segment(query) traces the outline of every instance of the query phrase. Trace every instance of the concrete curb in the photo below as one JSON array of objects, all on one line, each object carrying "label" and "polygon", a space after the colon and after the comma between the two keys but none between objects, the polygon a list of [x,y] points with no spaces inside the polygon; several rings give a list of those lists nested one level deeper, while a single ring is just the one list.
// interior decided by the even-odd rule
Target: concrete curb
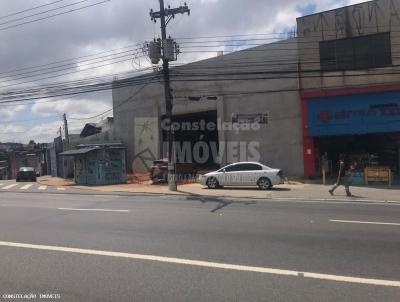
[{"label": "concrete curb", "polygon": [[[149,196],[153,195],[162,196],[167,196],[169,195],[158,194],[142,193],[122,192],[112,191],[114,192],[106,192],[96,191],[99,193],[78,192],[55,192],[47,192],[23,191],[9,190],[7,191],[0,191],[0,194],[12,193],[25,194],[43,194],[45,193],[51,195],[73,195],[94,196],[123,196],[127,197],[135,195],[138,196]],[[183,196],[185,195],[180,195]]]},{"label": "concrete curb", "polygon": [[[201,198],[208,199],[219,199],[242,200],[272,201],[274,200],[279,201],[288,201],[317,202],[332,202],[355,203],[385,204],[399,204],[400,206],[400,201],[383,200],[371,199],[354,199],[348,198],[344,199],[340,198],[319,198],[297,197],[247,197],[239,197],[227,195],[221,195],[217,196],[211,195],[206,195],[181,191],[175,192],[166,192],[162,193],[139,191],[117,191],[119,190],[111,191],[105,191],[99,190],[94,187],[71,186],[71,188],[79,190],[88,190],[93,191],[97,193],[97,195],[107,195],[130,196],[134,195],[147,196],[188,196]],[[84,194],[80,193],[56,192],[54,194],[64,194],[87,195],[92,195],[88,193]],[[44,185],[55,187],[57,187],[56,185],[48,184],[44,183],[39,180],[38,183]]]},{"label": "concrete curb", "polygon": [[[130,191],[120,191],[116,190],[112,191],[107,191],[99,190],[94,187],[71,186],[66,186],[50,184],[38,180],[37,183],[41,185],[46,185],[52,187],[61,187],[70,188],[83,191],[84,190],[98,192],[97,196],[98,195],[118,195],[114,193],[129,195],[137,194],[140,195],[158,195],[156,196],[165,195],[173,195],[182,196],[185,194],[181,193],[166,193],[146,192],[138,191],[134,192]],[[79,193],[68,192],[62,191],[64,192],[57,192],[55,193],[62,194],[81,194]],[[93,195],[91,194],[86,194],[89,195]]]}]

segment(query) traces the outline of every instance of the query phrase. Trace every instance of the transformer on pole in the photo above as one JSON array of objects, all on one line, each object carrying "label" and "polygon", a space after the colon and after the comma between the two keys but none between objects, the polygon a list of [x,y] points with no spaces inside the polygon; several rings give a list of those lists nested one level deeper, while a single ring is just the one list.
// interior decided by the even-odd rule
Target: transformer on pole
[{"label": "transformer on pole", "polygon": [[[171,37],[167,37],[166,28],[171,19],[175,17],[176,14],[186,14],[190,15],[190,10],[185,2],[184,5],[177,8],[172,8],[169,6],[165,9],[164,4],[164,0],[159,0],[160,4],[160,11],[158,12],[150,11],[150,16],[152,21],[156,22],[159,18],[161,22],[161,41],[159,40],[152,42],[148,44],[150,58],[153,64],[157,64],[160,60],[160,55],[163,62],[163,68],[165,95],[166,119],[172,122],[173,115],[172,112],[173,106],[171,89],[170,85],[169,64],[170,61],[176,61],[179,50],[178,46]],[[169,189],[172,191],[177,191],[175,162],[174,139],[174,135],[172,127],[169,127],[168,132],[168,179]],[[158,51],[158,46],[161,51]]]}]

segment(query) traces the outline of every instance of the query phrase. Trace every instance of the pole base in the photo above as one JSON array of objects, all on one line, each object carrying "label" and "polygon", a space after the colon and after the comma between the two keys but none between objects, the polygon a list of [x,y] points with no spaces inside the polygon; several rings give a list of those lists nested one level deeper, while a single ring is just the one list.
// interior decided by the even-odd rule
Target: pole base
[{"label": "pole base", "polygon": [[177,190],[177,186],[176,179],[174,174],[170,175],[169,174],[168,181],[168,186],[170,191],[172,191],[176,192]]}]

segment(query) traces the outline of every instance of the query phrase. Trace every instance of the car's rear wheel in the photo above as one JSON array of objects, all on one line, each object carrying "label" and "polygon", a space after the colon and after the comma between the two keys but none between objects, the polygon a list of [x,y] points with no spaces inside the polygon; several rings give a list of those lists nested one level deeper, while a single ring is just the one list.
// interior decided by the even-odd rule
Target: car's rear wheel
[{"label": "car's rear wheel", "polygon": [[210,177],[210,179],[209,177],[206,183],[209,189],[216,189],[220,187],[218,180],[214,177]]},{"label": "car's rear wheel", "polygon": [[271,188],[272,188],[272,186],[271,182],[268,178],[264,177],[258,180],[257,184],[259,188],[259,189],[263,190],[267,190]]}]

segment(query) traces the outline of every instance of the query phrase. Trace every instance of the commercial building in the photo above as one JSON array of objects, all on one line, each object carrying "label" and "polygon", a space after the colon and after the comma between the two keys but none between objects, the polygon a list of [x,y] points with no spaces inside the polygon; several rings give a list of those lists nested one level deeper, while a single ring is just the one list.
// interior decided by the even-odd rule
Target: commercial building
[{"label": "commercial building", "polygon": [[306,177],[313,177],[318,175],[321,169],[321,159],[324,155],[333,163],[338,160],[339,154],[345,153],[354,160],[358,161],[361,168],[373,165],[386,166],[398,175],[400,168],[400,89],[399,73],[400,59],[400,0],[376,0],[304,17],[298,19],[298,37],[300,68],[300,81],[303,123],[304,159],[304,173]]},{"label": "commercial building", "polygon": [[[331,172],[341,153],[346,153],[363,167],[370,165],[387,166],[398,175],[400,168],[400,85],[399,76],[400,58],[398,54],[400,43],[400,0],[377,0],[303,17],[298,19],[298,37],[241,51],[178,67],[172,69],[172,90],[174,106],[174,124],[178,161],[191,161],[203,167],[217,166],[236,161],[252,160],[283,169],[287,175],[315,177],[320,175],[322,157],[328,160]],[[167,156],[163,144],[169,124],[164,120],[165,110],[163,85],[160,73],[150,74],[131,79],[132,86],[125,86],[124,80],[116,81],[113,93],[115,137],[127,146],[127,168],[136,172],[148,171],[152,160]]]},{"label": "commercial building", "polygon": [[[303,168],[301,118],[301,109],[298,90],[298,80],[297,47],[296,40],[292,39],[237,52],[182,66],[173,68],[172,72],[173,108],[173,127],[175,131],[177,162],[195,162],[200,168],[210,168],[238,161],[259,161],[271,166],[281,168],[295,175],[303,175]],[[114,121],[115,137],[127,146],[127,162],[129,170],[137,172],[149,171],[153,160],[167,156],[165,145],[166,131],[170,125],[164,120],[165,108],[163,83],[159,81],[160,73],[135,78],[135,80],[144,83],[121,88],[123,81],[115,82],[117,88],[113,89]],[[288,62],[283,64],[277,62],[283,58]]]}]

